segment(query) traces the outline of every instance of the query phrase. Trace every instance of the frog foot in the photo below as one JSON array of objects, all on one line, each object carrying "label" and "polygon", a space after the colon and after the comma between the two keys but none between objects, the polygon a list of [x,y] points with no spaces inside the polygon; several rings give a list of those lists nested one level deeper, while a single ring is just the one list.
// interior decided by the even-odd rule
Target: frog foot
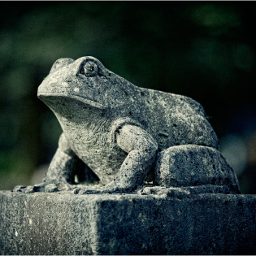
[{"label": "frog foot", "polygon": [[24,192],[26,190],[26,186],[22,185],[18,185],[13,188],[13,192]]},{"label": "frog foot", "polygon": [[98,194],[103,192],[102,188],[98,185],[94,185],[96,186],[87,186],[75,188],[73,191],[74,194],[80,194],[78,195],[89,194]]},{"label": "frog foot", "polygon": [[179,199],[186,198],[190,197],[190,191],[184,188],[172,187],[168,188],[170,187],[152,186],[154,187],[145,187],[142,189],[137,191],[137,194],[142,195],[154,195],[166,197],[166,196]]},{"label": "frog foot", "polygon": [[35,185],[27,186],[17,185],[13,190],[13,192],[34,193],[35,192],[44,192],[49,193],[61,191],[66,191],[75,190],[73,189],[77,187],[75,185],[71,185],[67,183],[63,183],[57,184],[54,182],[43,182]]},{"label": "frog foot", "polygon": [[94,194],[105,193],[109,193],[120,192],[118,188],[115,186],[109,185],[105,186],[99,185],[95,185],[93,186],[86,186],[75,188],[73,191],[74,194],[80,194],[78,195],[89,194]]}]

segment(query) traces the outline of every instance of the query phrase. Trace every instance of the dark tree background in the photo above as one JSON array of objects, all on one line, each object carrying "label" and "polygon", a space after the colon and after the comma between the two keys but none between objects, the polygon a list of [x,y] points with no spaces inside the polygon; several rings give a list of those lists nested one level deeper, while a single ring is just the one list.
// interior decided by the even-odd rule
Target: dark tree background
[{"label": "dark tree background", "polygon": [[109,69],[139,86],[185,95],[193,98],[203,105],[220,140],[220,150],[237,173],[243,193],[256,193],[256,137],[255,62],[256,39],[254,34],[256,25],[256,10],[252,2],[158,2],[0,2],[1,13],[0,20],[0,161],[0,189],[10,189],[19,184],[27,185],[36,182],[45,171],[56,149],[61,129],[53,114],[36,96],[38,86],[49,71],[56,58],[66,57],[77,58],[88,55],[98,58]]}]

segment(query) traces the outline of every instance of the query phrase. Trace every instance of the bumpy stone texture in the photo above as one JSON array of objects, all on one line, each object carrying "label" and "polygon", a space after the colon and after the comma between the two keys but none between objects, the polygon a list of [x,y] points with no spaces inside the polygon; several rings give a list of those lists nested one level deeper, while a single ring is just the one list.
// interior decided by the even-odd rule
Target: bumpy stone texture
[{"label": "bumpy stone texture", "polygon": [[175,146],[167,149],[159,153],[157,159],[155,169],[155,185],[158,185],[168,187],[182,187],[197,186],[197,192],[198,190],[206,187],[213,191],[226,193],[230,191],[236,192],[239,191],[238,182],[237,178],[233,170],[229,165],[220,152],[213,148],[203,146],[189,145],[184,145],[183,147]]},{"label": "bumpy stone texture", "polygon": [[[218,140],[216,135],[205,116],[204,110],[200,104],[188,97],[139,87],[110,71],[98,60],[92,57],[82,57],[76,60],[67,58],[56,60],[49,74],[38,88],[38,97],[49,106],[60,122],[63,132],[60,138],[59,146],[43,181],[39,184],[27,187],[17,186],[14,191],[33,192],[37,191],[54,192],[64,190],[73,190],[76,194],[91,193],[126,192],[133,191],[145,181],[153,181],[160,186],[192,186],[197,185],[195,179],[203,186],[209,184],[231,188],[230,192],[239,192],[238,182],[233,171],[224,161],[214,161],[214,165],[218,167],[212,169],[212,156],[203,153],[207,151],[204,147],[218,148]],[[194,155],[190,160],[197,161],[200,168],[196,169],[191,165],[183,166],[182,177],[180,168],[184,161],[179,162],[178,158],[181,154],[177,152],[182,152],[186,155]],[[94,181],[105,185],[88,186],[80,187],[74,182],[77,176],[79,182],[84,182],[89,175]],[[160,170],[162,174],[158,175],[159,168],[156,171],[156,183],[152,175],[154,169],[156,157],[159,161]],[[165,168],[167,155],[171,157],[176,157],[175,163],[170,162],[171,166]],[[214,152],[218,160],[222,157],[218,153]],[[185,144],[192,144],[195,146],[187,148]],[[172,178],[168,182],[167,178]]]},{"label": "bumpy stone texture", "polygon": [[[202,193],[197,195],[181,189],[162,188],[158,186],[154,188],[148,187],[136,194],[121,194],[75,195],[70,192],[46,193],[37,193],[29,194],[6,191],[0,191],[0,254],[7,254],[62,255],[91,254],[98,255],[103,254],[107,255],[152,254],[242,254],[256,254],[256,196],[252,195],[216,194],[218,193],[206,194]],[[155,194],[154,189],[163,191]]]}]

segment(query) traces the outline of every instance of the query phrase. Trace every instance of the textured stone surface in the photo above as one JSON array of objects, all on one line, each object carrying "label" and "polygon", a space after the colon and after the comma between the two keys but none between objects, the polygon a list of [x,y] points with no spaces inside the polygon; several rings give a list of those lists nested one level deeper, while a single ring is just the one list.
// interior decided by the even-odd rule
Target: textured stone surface
[{"label": "textured stone surface", "polygon": [[[100,61],[92,57],[82,57],[76,60],[66,58],[57,60],[54,64],[49,74],[38,88],[38,97],[48,105],[60,122],[63,132],[60,138],[58,148],[45,177],[41,183],[34,186],[24,187],[16,187],[15,191],[33,192],[37,191],[54,192],[64,190],[74,190],[74,193],[104,193],[117,191],[122,192],[134,191],[145,180],[149,181],[153,179],[152,173],[157,155],[164,150],[170,155],[176,154],[178,149],[193,156],[200,155],[196,159],[199,163],[201,171],[192,170],[195,174],[191,175],[201,183],[205,180],[211,184],[214,179],[221,179],[221,186],[228,185],[236,187],[239,193],[237,181],[232,170],[226,163],[222,166],[223,161],[218,162],[219,170],[211,172],[211,157],[204,155],[204,146],[218,149],[218,138],[206,118],[203,107],[197,102],[185,96],[138,87],[104,67]],[[179,177],[174,173],[180,173],[178,166],[174,164],[169,168],[165,168],[165,177],[161,176],[156,180],[159,186],[173,185],[173,181],[167,181],[167,177],[172,177],[183,184],[186,178],[186,186],[194,186],[195,181],[187,179],[190,168],[186,170],[186,177]],[[98,182],[107,186],[88,186],[80,187],[73,185],[76,176],[81,183],[90,175]],[[187,150],[186,144],[192,144],[195,146]],[[85,164],[86,168],[78,168]],[[158,163],[164,167],[165,163]]]},{"label": "textured stone surface", "polygon": [[219,151],[213,148],[203,146],[189,145],[185,145],[183,146],[175,146],[167,149],[159,153],[157,159],[155,169],[155,185],[158,185],[168,187],[180,187],[209,185],[218,186],[229,187],[225,189],[235,192],[239,191],[238,180],[233,170],[226,161]]},{"label": "textured stone surface", "polygon": [[157,195],[119,194],[84,195],[75,195],[70,192],[44,193],[37,193],[29,194],[6,191],[0,191],[0,254],[60,254],[64,255],[85,254],[219,254],[256,254],[256,195],[210,194],[193,195],[188,192],[184,193],[177,188],[181,193],[164,193]]}]

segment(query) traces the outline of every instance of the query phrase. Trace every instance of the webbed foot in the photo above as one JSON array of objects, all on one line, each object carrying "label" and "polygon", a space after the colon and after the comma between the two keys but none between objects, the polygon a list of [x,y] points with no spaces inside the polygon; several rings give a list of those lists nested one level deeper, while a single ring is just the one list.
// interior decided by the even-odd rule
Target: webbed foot
[{"label": "webbed foot", "polygon": [[13,192],[20,192],[27,193],[42,192],[51,193],[61,191],[70,191],[75,189],[76,187],[77,186],[66,183],[61,183],[57,184],[53,182],[48,182],[46,183],[40,183],[35,185],[25,186],[19,185],[14,187]]},{"label": "webbed foot", "polygon": [[101,190],[85,188],[77,188],[72,191],[74,192],[72,193],[81,195],[86,194],[98,194],[103,192]]},{"label": "webbed foot", "polygon": [[74,189],[73,192],[75,194],[83,195],[84,194],[91,194],[108,193],[121,192],[117,187],[110,184],[106,186],[98,185],[90,186],[86,186],[80,187]]},{"label": "webbed foot", "polygon": [[26,190],[26,186],[22,185],[18,185],[13,188],[13,192],[24,192]]},{"label": "webbed foot", "polygon": [[144,195],[149,195],[166,196],[173,198],[177,198],[179,199],[186,198],[190,197],[190,192],[188,189],[184,188],[170,187],[171,188],[158,186],[154,186],[152,187],[145,187],[137,192],[137,194]]}]

